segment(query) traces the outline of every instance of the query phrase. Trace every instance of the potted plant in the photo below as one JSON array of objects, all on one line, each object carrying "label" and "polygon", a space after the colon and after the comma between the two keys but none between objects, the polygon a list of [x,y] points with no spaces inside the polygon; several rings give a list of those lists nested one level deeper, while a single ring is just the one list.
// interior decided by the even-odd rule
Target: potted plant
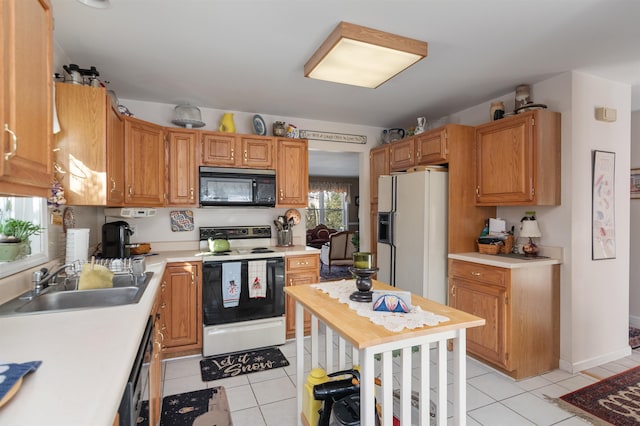
[{"label": "potted plant", "polygon": [[43,228],[29,221],[18,219],[10,218],[0,222],[0,261],[12,261],[30,254],[30,243],[29,238],[33,235],[38,235],[42,232]]}]

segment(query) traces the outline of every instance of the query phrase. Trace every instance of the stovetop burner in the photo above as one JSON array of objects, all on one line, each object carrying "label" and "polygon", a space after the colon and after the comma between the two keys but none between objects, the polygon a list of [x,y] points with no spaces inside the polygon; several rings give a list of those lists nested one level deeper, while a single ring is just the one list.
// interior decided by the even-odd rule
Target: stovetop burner
[{"label": "stovetop burner", "polygon": [[251,250],[251,253],[271,253],[275,251],[265,247],[256,247]]}]

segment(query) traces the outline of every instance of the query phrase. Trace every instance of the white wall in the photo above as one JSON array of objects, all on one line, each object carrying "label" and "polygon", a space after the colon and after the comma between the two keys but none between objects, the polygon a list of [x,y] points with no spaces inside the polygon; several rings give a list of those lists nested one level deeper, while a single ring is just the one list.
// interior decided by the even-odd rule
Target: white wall
[{"label": "white wall", "polygon": [[[630,351],[628,344],[629,256],[629,204],[628,187],[630,136],[630,105],[631,91],[630,86],[575,72],[562,74],[532,86],[532,97],[535,102],[546,104],[550,109],[562,113],[562,205],[550,207],[498,207],[497,215],[507,220],[508,226],[517,225],[526,210],[535,210],[543,236],[541,245],[563,247],[564,259],[561,271],[561,367],[570,371],[577,371],[627,355]],[[591,182],[593,149],[616,152],[615,219],[616,223],[617,255],[615,259],[595,261],[591,260]],[[448,117],[450,122],[475,125],[488,121],[491,100]],[[614,124],[595,121],[595,108],[601,106],[617,108],[619,118]],[[513,109],[514,97],[513,92],[496,99],[504,101],[507,112]]]},{"label": "white wall", "polygon": [[[630,318],[630,324],[635,327],[640,328],[640,262],[630,262],[630,298],[629,302]],[[640,252],[640,199],[630,200],[630,259],[637,259]],[[631,159],[630,163],[632,168],[640,168],[640,111],[634,111],[631,116]]]},{"label": "white wall", "polygon": [[[359,171],[359,187],[360,197],[359,220],[361,233],[361,246],[363,250],[368,250],[371,244],[369,236],[369,213],[370,209],[369,186],[369,153],[370,149],[380,144],[380,135],[383,128],[313,120],[295,117],[280,117],[260,113],[268,128],[268,134],[271,134],[271,126],[274,121],[282,121],[295,124],[298,129],[312,130],[361,135],[367,136],[367,144],[361,144],[330,142],[313,140],[309,140],[309,150],[315,150],[345,152],[356,152],[360,154]],[[138,118],[165,126],[176,127],[171,121],[174,117],[174,111],[175,105],[120,99],[120,104],[124,105]],[[207,125],[200,130],[217,130],[220,119],[225,111],[200,107],[203,121]],[[253,113],[233,111],[237,133],[253,133],[252,126]],[[229,216],[225,212],[229,209],[217,210],[210,209],[203,213],[194,214],[197,221],[201,217],[206,218],[201,222],[208,223],[224,223],[229,220]],[[257,209],[262,211],[252,213],[259,215],[255,219],[263,222],[248,224],[255,225],[271,224],[273,219],[280,213],[271,209]],[[297,236],[300,242],[304,241],[304,226],[294,227],[294,243]],[[164,233],[163,228],[159,228],[161,233],[151,235],[156,238],[150,241],[163,241],[167,238],[177,236]]]}]

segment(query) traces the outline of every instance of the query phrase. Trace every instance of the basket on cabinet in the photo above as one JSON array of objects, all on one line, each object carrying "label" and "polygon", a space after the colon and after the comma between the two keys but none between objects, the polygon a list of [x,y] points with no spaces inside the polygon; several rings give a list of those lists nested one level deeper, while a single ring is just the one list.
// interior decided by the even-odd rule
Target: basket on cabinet
[{"label": "basket on cabinet", "polygon": [[494,255],[498,254],[503,246],[503,243],[501,242],[494,244],[482,244],[478,242],[477,244],[479,253],[486,254],[490,254]]}]

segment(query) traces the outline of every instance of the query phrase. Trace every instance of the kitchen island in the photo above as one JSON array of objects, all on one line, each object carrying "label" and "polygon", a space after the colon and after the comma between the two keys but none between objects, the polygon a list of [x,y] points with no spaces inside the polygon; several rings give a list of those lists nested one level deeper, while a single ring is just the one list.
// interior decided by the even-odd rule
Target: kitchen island
[{"label": "kitchen island", "polygon": [[[420,396],[429,394],[429,349],[432,342],[437,344],[438,383],[437,388],[437,410],[438,424],[447,424],[447,339],[453,339],[453,381],[454,424],[466,424],[466,328],[484,325],[485,320],[475,316],[412,294],[412,304],[437,315],[446,316],[448,320],[433,326],[426,326],[394,332],[372,322],[317,288],[306,286],[286,287],[285,292],[296,301],[297,411],[300,415],[300,424],[309,425],[308,419],[303,412],[304,372],[304,315],[306,310],[312,315],[311,348],[311,368],[318,368],[318,322],[326,326],[326,347],[333,346],[333,332],[338,333],[338,368],[334,369],[332,350],[325,351],[326,359],[324,365],[328,373],[345,369],[345,340],[352,346],[352,365],[359,364],[361,376],[361,392],[360,419],[362,425],[373,425],[375,409],[374,394],[376,369],[381,369],[382,393],[376,393],[377,400],[381,402],[383,425],[392,425],[393,390],[392,351],[401,350],[400,420],[404,423],[411,417],[412,347],[418,346],[420,350]],[[421,404],[421,425],[430,424],[428,404]],[[395,291],[395,288],[374,280],[372,290]],[[377,367],[375,357],[380,354],[381,364]]]}]

